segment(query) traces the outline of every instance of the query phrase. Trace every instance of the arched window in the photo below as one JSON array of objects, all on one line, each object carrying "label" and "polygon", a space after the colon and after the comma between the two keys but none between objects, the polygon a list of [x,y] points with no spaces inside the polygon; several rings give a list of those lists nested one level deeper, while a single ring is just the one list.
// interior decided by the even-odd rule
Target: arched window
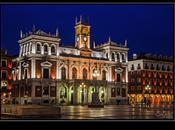
[{"label": "arched window", "polygon": [[113,52],[112,55],[112,61],[115,61],[115,56]]},{"label": "arched window", "polygon": [[62,79],[66,79],[66,70],[63,66],[61,70],[61,77]]},{"label": "arched window", "polygon": [[106,71],[104,69],[102,72],[102,80],[106,80]]},{"label": "arched window", "polygon": [[37,53],[41,53],[41,45],[39,44],[37,44]]},{"label": "arched window", "polygon": [[46,45],[44,45],[44,53],[48,53],[48,46]]},{"label": "arched window", "polygon": [[55,50],[55,46],[51,46],[51,54],[54,55],[56,54]]},{"label": "arched window", "polygon": [[84,67],[83,72],[83,79],[86,80],[87,78],[87,71]]},{"label": "arched window", "polygon": [[168,64],[167,71],[170,71],[170,66]]},{"label": "arched window", "polygon": [[30,44],[28,44],[28,48],[27,52],[31,51],[30,50]]},{"label": "arched window", "polygon": [[122,54],[122,62],[126,61],[125,60],[125,56],[126,55]]},{"label": "arched window", "polygon": [[108,53],[106,53],[106,58],[108,58]]},{"label": "arched window", "polygon": [[74,67],[72,70],[72,79],[77,79],[77,69]]},{"label": "arched window", "polygon": [[118,53],[117,56],[117,61],[120,61],[120,58]]},{"label": "arched window", "polygon": [[165,71],[165,68],[163,64],[162,67],[162,71]]},{"label": "arched window", "polygon": [[161,69],[159,68],[159,64],[156,65],[156,70],[157,70]]},{"label": "arched window", "polygon": [[151,70],[154,70],[154,66],[155,65],[151,64]]}]

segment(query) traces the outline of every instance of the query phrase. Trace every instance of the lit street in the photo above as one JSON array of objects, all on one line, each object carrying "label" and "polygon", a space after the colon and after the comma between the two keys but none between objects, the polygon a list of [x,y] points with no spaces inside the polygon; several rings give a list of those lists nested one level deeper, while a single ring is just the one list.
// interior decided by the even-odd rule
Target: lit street
[{"label": "lit street", "polygon": [[165,108],[162,107],[164,106],[159,106],[159,108],[155,107],[152,106],[149,110],[149,108],[138,108],[132,107],[128,105],[107,105],[103,108],[89,108],[86,106],[64,106],[61,108],[62,112],[63,115],[62,115],[61,119],[123,119],[121,120],[130,119],[173,119],[173,106],[171,105],[169,105]]}]

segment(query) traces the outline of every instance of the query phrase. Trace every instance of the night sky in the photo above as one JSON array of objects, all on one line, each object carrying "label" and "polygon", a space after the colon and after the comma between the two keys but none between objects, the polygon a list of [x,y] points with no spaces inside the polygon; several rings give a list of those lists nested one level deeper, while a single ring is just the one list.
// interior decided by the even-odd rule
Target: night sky
[{"label": "night sky", "polygon": [[54,34],[56,29],[58,27],[62,45],[70,45],[74,46],[74,33],[75,17],[82,15],[85,20],[89,19],[91,27],[91,44],[94,40],[98,44],[102,43],[107,41],[109,36],[111,37],[112,41],[119,43],[124,43],[124,41],[128,39],[129,53],[130,58],[133,53],[146,52],[150,52],[154,54],[161,54],[170,56],[173,55],[173,5],[168,4],[164,5],[162,4],[156,5],[133,5],[122,5],[118,4],[114,5],[50,5],[41,5],[1,5],[1,47],[7,49],[8,53],[13,55],[18,53],[19,49],[18,42],[20,35],[20,29],[25,33],[32,30],[33,23],[34,25],[35,23],[36,29],[40,29],[46,32],[50,32]]}]

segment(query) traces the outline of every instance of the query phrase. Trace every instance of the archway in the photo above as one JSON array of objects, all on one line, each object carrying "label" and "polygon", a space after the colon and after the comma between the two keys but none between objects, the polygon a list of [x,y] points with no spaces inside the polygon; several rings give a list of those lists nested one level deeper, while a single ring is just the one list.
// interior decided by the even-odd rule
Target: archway
[{"label": "archway", "polygon": [[99,90],[99,96],[100,102],[105,103],[106,101],[106,89],[104,87],[100,87]]},{"label": "archway", "polygon": [[72,85],[69,89],[69,103],[72,104],[74,103],[74,98],[73,100],[74,92],[73,87]]},{"label": "archway", "polygon": [[65,86],[61,86],[59,90],[59,103],[64,104],[62,103],[67,103],[68,95],[68,88]]},{"label": "archway", "polygon": [[90,104],[92,101],[92,93],[96,92],[95,91],[95,87],[94,86],[90,86],[88,90],[88,103]]}]

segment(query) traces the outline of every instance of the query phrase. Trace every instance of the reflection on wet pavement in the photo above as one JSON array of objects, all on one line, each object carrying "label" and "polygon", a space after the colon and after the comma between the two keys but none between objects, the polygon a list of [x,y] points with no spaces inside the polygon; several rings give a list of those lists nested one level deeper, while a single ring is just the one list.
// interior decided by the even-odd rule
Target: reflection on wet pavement
[{"label": "reflection on wet pavement", "polygon": [[62,115],[61,119],[173,119],[173,107],[172,105],[162,106],[153,107],[149,108],[139,107],[132,107],[128,105],[107,105],[103,108],[88,108],[88,106],[62,106],[61,109],[63,115]]}]

